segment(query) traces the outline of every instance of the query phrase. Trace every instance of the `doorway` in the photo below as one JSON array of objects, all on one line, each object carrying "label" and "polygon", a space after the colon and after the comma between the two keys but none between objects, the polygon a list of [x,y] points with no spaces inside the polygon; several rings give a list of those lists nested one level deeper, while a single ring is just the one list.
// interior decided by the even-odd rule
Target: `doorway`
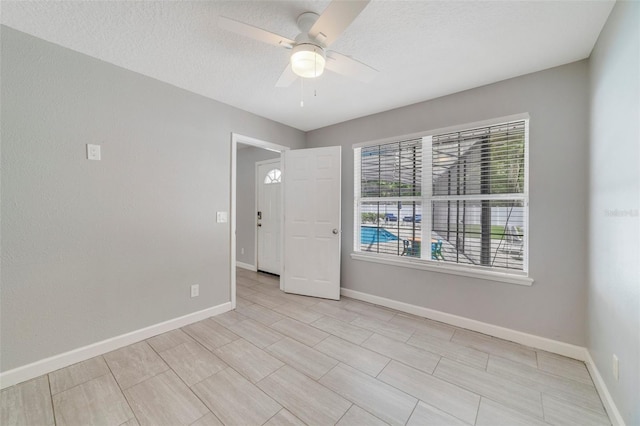
[{"label": "doorway", "polygon": [[[232,133],[231,168],[231,200],[230,229],[231,252],[230,273],[230,294],[232,309],[236,309],[236,285],[237,239],[238,230],[237,217],[240,211],[237,207],[238,181],[240,177],[237,171],[238,145],[247,145],[281,153],[282,213],[280,248],[280,268],[279,289],[287,293],[338,300],[340,295],[341,201],[341,146],[291,150],[287,147]],[[249,228],[256,229],[255,219]],[[250,209],[249,213],[253,215],[256,210]]]},{"label": "doorway", "polygon": [[[230,271],[230,292],[232,308],[236,308],[236,267],[256,271],[259,265],[258,261],[257,230],[257,193],[256,162],[268,159],[279,161],[283,152],[291,148],[234,133],[232,133],[231,144],[231,178],[230,235],[231,254]],[[280,261],[281,241],[278,241],[278,264]],[[280,271],[280,264],[276,272]]]}]

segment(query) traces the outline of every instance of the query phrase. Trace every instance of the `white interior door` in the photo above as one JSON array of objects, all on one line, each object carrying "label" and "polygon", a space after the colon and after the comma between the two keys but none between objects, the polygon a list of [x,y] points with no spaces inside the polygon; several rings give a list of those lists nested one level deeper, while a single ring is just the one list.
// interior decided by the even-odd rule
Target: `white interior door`
[{"label": "white interior door", "polygon": [[280,159],[256,163],[257,189],[257,213],[256,217],[257,233],[257,270],[280,275],[281,259],[281,207],[282,203],[281,194],[281,170]]},{"label": "white interior door", "polygon": [[284,237],[283,288],[284,292],[338,300],[340,296],[340,246],[341,214],[341,147],[336,147],[319,148],[285,151],[283,157],[284,189]]}]

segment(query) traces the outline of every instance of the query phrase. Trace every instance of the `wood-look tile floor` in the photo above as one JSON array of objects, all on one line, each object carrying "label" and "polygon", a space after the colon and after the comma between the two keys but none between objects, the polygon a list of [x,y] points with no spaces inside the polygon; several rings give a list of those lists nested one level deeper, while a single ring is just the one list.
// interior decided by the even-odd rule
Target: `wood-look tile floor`
[{"label": "wood-look tile floor", "polygon": [[273,425],[544,425],[611,425],[584,363],[470,331],[347,298],[331,301],[286,294],[279,290],[277,278],[240,269],[237,273],[238,302],[236,310],[175,330],[3,390],[0,401],[0,423],[4,425]]}]

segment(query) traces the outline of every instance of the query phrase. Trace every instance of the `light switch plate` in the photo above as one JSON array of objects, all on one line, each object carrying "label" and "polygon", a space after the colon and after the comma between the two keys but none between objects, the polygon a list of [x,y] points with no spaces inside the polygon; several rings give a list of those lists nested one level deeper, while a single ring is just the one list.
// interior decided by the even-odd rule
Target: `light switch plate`
[{"label": "light switch plate", "polygon": [[228,220],[227,216],[227,212],[217,212],[217,223],[226,223]]},{"label": "light switch plate", "polygon": [[101,146],[99,145],[91,144],[87,144],[87,159],[92,160],[100,161],[101,159]]}]

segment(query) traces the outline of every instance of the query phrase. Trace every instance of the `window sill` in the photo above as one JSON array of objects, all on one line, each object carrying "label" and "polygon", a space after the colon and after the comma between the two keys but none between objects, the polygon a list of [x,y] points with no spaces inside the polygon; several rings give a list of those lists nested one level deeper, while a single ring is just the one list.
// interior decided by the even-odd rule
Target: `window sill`
[{"label": "window sill", "polygon": [[529,286],[533,284],[534,280],[528,276],[468,268],[443,264],[436,261],[432,261],[420,259],[414,259],[391,256],[387,256],[376,254],[358,253],[351,253],[351,258],[357,260],[403,267],[462,276],[475,278],[518,285]]}]

